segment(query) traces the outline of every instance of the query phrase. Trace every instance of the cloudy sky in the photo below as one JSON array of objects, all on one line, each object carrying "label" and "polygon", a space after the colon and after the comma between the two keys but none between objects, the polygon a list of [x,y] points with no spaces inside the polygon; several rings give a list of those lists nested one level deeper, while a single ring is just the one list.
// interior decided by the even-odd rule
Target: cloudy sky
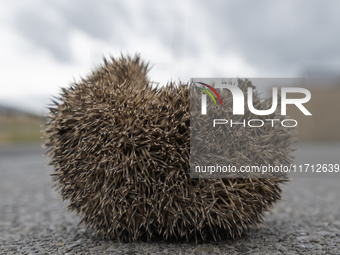
[{"label": "cloudy sky", "polygon": [[305,70],[331,70],[331,73],[340,73],[340,1],[334,0],[283,0],[279,1],[261,0],[247,1],[243,0],[199,1],[195,0],[167,1],[132,0],[112,1],[84,0],[60,1],[43,0],[20,1],[0,0],[0,105],[14,106],[38,113],[43,113],[51,95],[59,94],[60,87],[66,87],[73,81],[83,77],[102,62],[102,56],[140,53],[143,58],[151,63],[153,67],[149,75],[151,80],[164,84],[170,80],[188,80],[192,77],[300,77]]}]

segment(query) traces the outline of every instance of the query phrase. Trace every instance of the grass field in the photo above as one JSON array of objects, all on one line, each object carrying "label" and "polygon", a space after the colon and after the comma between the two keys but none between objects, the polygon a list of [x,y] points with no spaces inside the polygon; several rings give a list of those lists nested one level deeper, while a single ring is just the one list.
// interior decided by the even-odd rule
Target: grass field
[{"label": "grass field", "polygon": [[0,144],[7,144],[25,142],[37,142],[42,141],[42,135],[41,130],[43,129],[42,125],[44,124],[45,120],[42,118],[37,117],[17,116],[0,116]]}]

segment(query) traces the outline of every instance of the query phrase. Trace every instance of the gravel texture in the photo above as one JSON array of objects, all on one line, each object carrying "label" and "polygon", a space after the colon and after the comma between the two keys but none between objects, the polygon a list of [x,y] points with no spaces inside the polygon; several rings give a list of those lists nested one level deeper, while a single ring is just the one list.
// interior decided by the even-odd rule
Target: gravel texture
[{"label": "gravel texture", "polygon": [[[265,220],[266,224],[238,240],[227,240],[216,243],[212,242],[199,244],[182,242],[165,242],[161,241],[149,243],[140,242],[132,243],[121,243],[117,241],[105,240],[95,235],[91,229],[85,230],[82,226],[78,226],[79,218],[72,213],[66,211],[66,203],[62,202],[52,187],[49,175],[51,171],[50,167],[46,166],[48,159],[42,156],[43,150],[37,145],[0,147],[0,254],[340,254],[340,173],[338,178],[296,178],[291,183],[284,185],[284,200],[275,205],[272,213],[266,214]],[[339,163],[340,149],[340,144],[301,144],[296,154],[298,163],[320,163],[325,160],[329,163]]]}]

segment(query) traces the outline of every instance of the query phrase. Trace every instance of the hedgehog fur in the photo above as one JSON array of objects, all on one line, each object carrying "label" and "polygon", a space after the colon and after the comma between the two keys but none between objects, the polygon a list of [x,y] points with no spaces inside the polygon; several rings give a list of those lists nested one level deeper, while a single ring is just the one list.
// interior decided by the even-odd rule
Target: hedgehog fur
[{"label": "hedgehog fur", "polygon": [[[190,178],[190,124],[189,85],[181,83],[177,84],[171,83],[159,88],[152,88],[147,75],[149,67],[137,54],[134,58],[122,56],[118,59],[107,60],[86,78],[63,89],[61,95],[53,102],[44,134],[46,141],[47,153],[51,158],[50,164],[54,166],[52,177],[56,187],[63,200],[69,201],[68,209],[81,215],[81,222],[94,229],[105,237],[124,241],[151,240],[156,238],[167,239],[206,240],[210,239],[235,238],[262,222],[263,212],[270,210],[271,204],[281,198],[281,190],[279,185],[287,179],[250,177],[246,178],[223,178],[198,179]],[[267,130],[265,135],[273,135],[273,132],[281,132],[281,136],[276,137],[277,150],[262,144],[263,153],[258,155],[259,159],[271,163],[277,163],[278,158],[290,163],[289,148],[293,134],[279,127],[273,131]],[[229,130],[229,137],[238,138],[240,130]],[[249,156],[241,147],[239,151],[243,156],[239,156],[238,163]],[[245,139],[252,139],[253,133],[242,134]],[[257,141],[261,140],[261,134],[255,134]]]}]

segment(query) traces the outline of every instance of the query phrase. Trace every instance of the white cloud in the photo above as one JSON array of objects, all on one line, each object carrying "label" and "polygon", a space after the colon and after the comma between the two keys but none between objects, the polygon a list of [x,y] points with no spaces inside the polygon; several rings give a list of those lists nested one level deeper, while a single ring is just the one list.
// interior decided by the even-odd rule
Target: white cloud
[{"label": "white cloud", "polygon": [[59,87],[65,87],[75,79],[85,75],[102,62],[102,56],[141,53],[142,58],[154,65],[149,75],[152,80],[163,84],[171,79],[187,81],[192,77],[293,77],[297,75],[301,68],[309,64],[329,65],[336,69],[340,67],[340,54],[338,50],[340,39],[336,32],[340,29],[340,19],[335,10],[339,3],[332,1],[292,1],[278,2],[258,1],[254,3],[239,1],[148,1],[100,1],[77,0],[73,1],[3,1],[0,11],[0,95],[0,103],[12,102],[40,113],[51,95],[59,94]]}]

